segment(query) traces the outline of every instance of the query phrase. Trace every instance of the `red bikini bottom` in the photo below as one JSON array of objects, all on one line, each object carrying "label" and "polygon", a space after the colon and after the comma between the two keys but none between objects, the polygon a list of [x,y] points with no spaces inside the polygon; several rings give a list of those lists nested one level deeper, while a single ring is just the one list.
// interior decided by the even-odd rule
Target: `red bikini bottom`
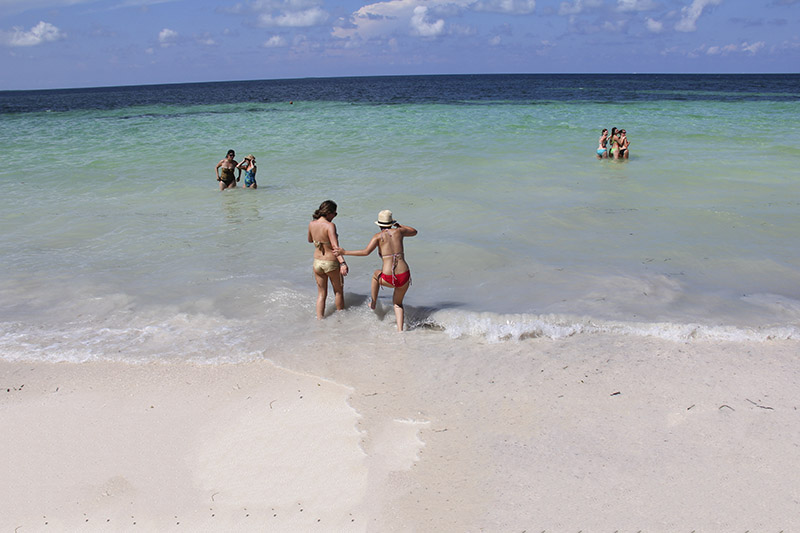
[{"label": "red bikini bottom", "polygon": [[410,270],[402,273],[396,274],[388,274],[381,273],[381,280],[385,282],[395,288],[404,286],[408,282],[410,278]]}]

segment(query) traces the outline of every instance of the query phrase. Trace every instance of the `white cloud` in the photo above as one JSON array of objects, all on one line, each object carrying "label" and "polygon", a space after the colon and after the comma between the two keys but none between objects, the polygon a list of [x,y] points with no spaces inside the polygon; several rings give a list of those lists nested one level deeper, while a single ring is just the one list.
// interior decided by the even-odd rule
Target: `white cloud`
[{"label": "white cloud", "polygon": [[360,40],[387,39],[397,35],[407,35],[428,36],[437,35],[445,31],[446,23],[444,19],[440,18],[433,22],[429,20],[430,13],[437,9],[443,9],[454,10],[465,9],[475,4],[475,0],[387,0],[364,6],[352,14],[348,23],[334,28],[333,35],[338,38]]},{"label": "white cloud", "polygon": [[730,44],[723,46],[711,46],[706,51],[706,55],[725,55],[736,52],[747,53],[754,55],[766,45],[763,41],[758,41],[760,42],[752,43],[744,42],[739,45],[735,44]]},{"label": "white cloud", "polygon": [[[333,37],[350,40],[350,45],[368,41],[396,39],[404,36],[427,37],[462,35],[474,35],[476,31],[474,27],[455,24],[449,20],[467,12],[496,13],[507,15],[527,15],[533,13],[536,7],[536,0],[382,0],[362,7],[336,24],[332,32]],[[595,5],[602,3],[602,0],[576,0],[580,2]]]},{"label": "white cloud", "polygon": [[291,47],[295,53],[310,54],[319,53],[321,48],[320,44],[304,35],[295,35],[292,40]]},{"label": "white cloud", "polygon": [[418,35],[425,37],[433,37],[441,34],[444,29],[445,23],[443,19],[436,20],[435,22],[429,22],[426,20],[428,12],[428,8],[425,6],[417,6],[414,9],[411,19],[411,26]]},{"label": "white cloud", "polygon": [[664,49],[660,52],[660,55],[665,56],[673,54],[680,54],[681,51],[677,46],[673,46],[668,48]]},{"label": "white cloud", "polygon": [[697,58],[704,55],[709,56],[724,56],[734,54],[744,54],[755,55],[767,46],[762,40],[754,43],[743,42],[739,44],[716,45],[708,46],[704,44],[696,48],[689,50],[685,50],[678,46],[675,46],[661,51],[661,55],[683,55],[690,58]]},{"label": "white cloud", "polygon": [[287,43],[284,37],[278,35],[274,35],[263,43],[263,47],[268,48],[273,48],[286,47]]},{"label": "white cloud", "polygon": [[722,0],[693,0],[692,5],[681,8],[681,19],[675,26],[675,30],[683,32],[692,32],[696,30],[696,24],[704,9],[708,6],[718,5],[721,4]]},{"label": "white cloud", "polygon": [[618,33],[623,31],[628,21],[623,20],[619,20],[615,22],[609,21],[604,22],[602,26],[603,31],[613,33]]},{"label": "white cloud", "polygon": [[755,54],[756,53],[763,48],[764,48],[765,44],[763,41],[760,41],[755,43],[750,43],[744,42],[741,47],[743,52],[747,52],[751,54]]},{"label": "white cloud", "polygon": [[793,41],[785,40],[777,46],[777,49],[782,50],[795,50],[800,49],[800,43],[796,39]]},{"label": "white cloud", "polygon": [[653,33],[659,33],[663,31],[663,23],[655,20],[649,17],[646,20],[646,26],[649,31]]},{"label": "white cloud", "polygon": [[329,14],[321,8],[322,0],[259,0],[251,3],[252,7],[258,15],[258,22],[261,27],[310,27],[323,24],[329,19]]},{"label": "white cloud", "polygon": [[725,55],[731,52],[734,52],[738,50],[738,46],[734,44],[731,44],[720,47],[721,46],[712,46],[707,49],[706,52],[707,55]]},{"label": "white cloud", "polygon": [[656,3],[652,0],[618,0],[617,10],[622,12],[635,11],[646,11],[655,9],[657,7]]},{"label": "white cloud", "polygon": [[498,46],[502,44],[502,40],[501,36],[493,36],[487,43],[491,46]]},{"label": "white cloud", "polygon": [[162,47],[167,47],[173,44],[176,40],[178,36],[177,32],[168,28],[165,28],[160,31],[158,36],[158,40]]},{"label": "white cloud", "polygon": [[417,4],[416,0],[390,0],[385,2],[381,2],[364,6],[351,15],[350,19],[351,25],[334,27],[333,36],[341,38],[358,38],[366,40],[387,36],[393,34],[409,20]]},{"label": "white cloud", "polygon": [[0,43],[5,45],[14,47],[29,46],[35,46],[46,42],[50,42],[62,39],[67,36],[51,23],[40,21],[37,25],[33,26],[30,30],[26,31],[21,28],[16,27],[9,31],[0,31]]},{"label": "white cloud", "polygon": [[288,27],[309,27],[323,24],[328,18],[328,13],[318,8],[313,8],[299,12],[285,12],[275,15],[268,13],[260,15],[258,20],[260,26],[273,27],[271,26]]},{"label": "white cloud", "polygon": [[582,0],[575,0],[571,6],[568,2],[561,2],[559,9],[559,15],[573,15],[581,13],[583,9]]},{"label": "white cloud", "polygon": [[483,11],[510,14],[521,15],[533,13],[535,9],[536,0],[480,0],[474,6],[475,11]]},{"label": "white cloud", "polygon": [[468,26],[456,24],[447,24],[447,35],[464,36],[475,36],[478,32],[477,28],[473,26]]},{"label": "white cloud", "polygon": [[568,2],[561,2],[558,14],[564,16],[568,15],[570,16],[580,14],[587,8],[599,7],[602,6],[602,0],[573,0],[572,5]]}]

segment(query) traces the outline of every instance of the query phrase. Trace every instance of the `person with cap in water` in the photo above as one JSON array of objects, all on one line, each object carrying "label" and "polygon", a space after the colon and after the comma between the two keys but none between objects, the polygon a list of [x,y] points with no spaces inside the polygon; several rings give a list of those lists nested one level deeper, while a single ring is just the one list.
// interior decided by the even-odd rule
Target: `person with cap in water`
[{"label": "person with cap in water", "polygon": [[379,213],[376,223],[381,230],[374,235],[365,248],[357,251],[348,251],[338,247],[334,251],[337,256],[349,255],[354,256],[368,256],[376,247],[382,260],[382,268],[375,271],[372,278],[370,308],[375,309],[380,286],[393,288],[393,302],[398,332],[404,329],[404,313],[403,300],[406,293],[411,284],[410,269],[405,259],[403,241],[405,237],[411,237],[417,235],[417,229],[399,224],[394,218],[391,210],[384,210]]},{"label": "person with cap in water", "polygon": [[257,189],[256,176],[257,169],[255,156],[249,153],[245,158],[236,168],[240,170],[244,170],[244,182],[243,187],[246,188]]}]

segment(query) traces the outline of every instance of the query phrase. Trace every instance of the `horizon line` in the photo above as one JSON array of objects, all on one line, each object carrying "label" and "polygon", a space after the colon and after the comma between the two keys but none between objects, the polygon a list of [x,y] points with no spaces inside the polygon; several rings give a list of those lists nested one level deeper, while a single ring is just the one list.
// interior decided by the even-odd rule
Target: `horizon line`
[{"label": "horizon line", "polygon": [[245,83],[271,81],[329,80],[338,79],[379,78],[422,77],[452,77],[475,76],[634,76],[643,75],[647,76],[658,75],[683,76],[777,76],[800,75],[800,72],[697,72],[693,73],[685,72],[585,72],[581,73],[573,72],[507,72],[505,73],[452,73],[430,74],[388,74],[366,75],[312,76],[245,79],[231,80],[203,80],[172,82],[161,82],[114,85],[82,86],[43,88],[13,89],[0,89],[0,93],[61,91],[70,90],[103,89],[148,87],[156,87],[178,85],[188,85],[234,83]]}]

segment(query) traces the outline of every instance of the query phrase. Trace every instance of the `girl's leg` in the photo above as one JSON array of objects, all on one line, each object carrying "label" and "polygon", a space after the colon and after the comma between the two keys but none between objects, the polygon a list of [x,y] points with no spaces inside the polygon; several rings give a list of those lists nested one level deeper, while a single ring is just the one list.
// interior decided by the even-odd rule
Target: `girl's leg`
[{"label": "girl's leg", "polygon": [[316,305],[316,314],[318,320],[324,318],[325,309],[327,294],[327,283],[328,279],[327,276],[319,274],[314,270],[314,276],[318,289],[318,295]]},{"label": "girl's leg", "polygon": [[327,274],[334,291],[335,299],[335,305],[337,310],[344,310],[344,281],[340,271],[336,270]]},{"label": "girl's leg", "polygon": [[373,275],[371,285],[371,300],[369,304],[371,309],[375,309],[380,286],[380,278],[381,270],[376,270]]},{"label": "girl's leg", "polygon": [[394,309],[395,313],[398,331],[403,331],[404,325],[404,316],[403,299],[410,285],[409,281],[403,286],[394,289],[393,298]]}]

